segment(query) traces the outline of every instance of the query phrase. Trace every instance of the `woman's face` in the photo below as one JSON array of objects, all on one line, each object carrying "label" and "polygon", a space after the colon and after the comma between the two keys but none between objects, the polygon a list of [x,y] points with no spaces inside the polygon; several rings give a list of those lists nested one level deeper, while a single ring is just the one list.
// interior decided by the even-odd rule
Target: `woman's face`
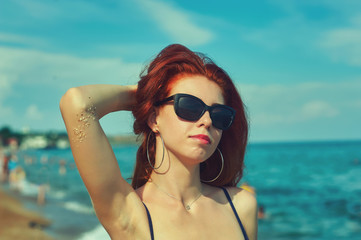
[{"label": "woman's face", "polygon": [[[222,130],[218,129],[214,127],[208,111],[207,110],[199,120],[193,121],[185,120],[177,116],[174,110],[173,100],[159,107],[156,117],[156,122],[158,129],[162,136],[165,144],[170,154],[188,164],[198,164],[209,158],[213,153],[218,145],[222,135]],[[195,96],[203,101],[206,105],[211,106],[215,104],[224,104],[224,100],[221,89],[216,83],[207,79],[206,77],[197,75],[189,75],[180,78],[174,82],[168,96],[171,96],[178,93],[183,93]]]}]

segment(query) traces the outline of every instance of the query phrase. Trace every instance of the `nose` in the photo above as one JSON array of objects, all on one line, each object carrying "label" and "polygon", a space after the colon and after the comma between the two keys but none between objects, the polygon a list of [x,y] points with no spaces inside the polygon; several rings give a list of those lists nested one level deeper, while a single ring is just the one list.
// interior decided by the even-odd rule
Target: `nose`
[{"label": "nose", "polygon": [[212,122],[209,111],[206,111],[198,121],[198,125],[199,127],[203,126],[207,128],[210,128],[212,126]]}]

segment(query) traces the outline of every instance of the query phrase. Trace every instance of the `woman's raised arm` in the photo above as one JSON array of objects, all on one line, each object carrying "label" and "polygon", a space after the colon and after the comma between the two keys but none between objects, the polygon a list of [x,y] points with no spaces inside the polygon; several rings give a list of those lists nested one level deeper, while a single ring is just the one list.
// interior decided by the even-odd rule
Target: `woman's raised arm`
[{"label": "woman's raised arm", "polygon": [[136,86],[100,85],[89,85],[69,89],[61,99],[60,104],[61,111],[66,127],[68,134],[73,155],[80,174],[91,197],[98,218],[107,230],[109,232],[115,223],[118,227],[127,228],[132,218],[133,214],[143,215],[144,211],[142,203],[132,187],[126,182],[122,176],[115,156],[111,146],[99,123],[99,119],[105,115],[111,112],[123,110],[130,110],[135,102],[135,98]]}]

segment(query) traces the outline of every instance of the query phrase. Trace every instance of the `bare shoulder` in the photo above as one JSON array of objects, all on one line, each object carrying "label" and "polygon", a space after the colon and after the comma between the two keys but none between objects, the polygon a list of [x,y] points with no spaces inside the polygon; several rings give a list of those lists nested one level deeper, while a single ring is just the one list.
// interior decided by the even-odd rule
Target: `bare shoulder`
[{"label": "bare shoulder", "polygon": [[241,212],[252,212],[257,210],[257,201],[255,195],[241,188],[235,187],[228,187],[227,189],[229,192],[232,198],[232,200],[237,210]]},{"label": "bare shoulder", "polygon": [[[241,188],[235,187],[226,187],[226,189],[229,194],[236,209],[238,213],[249,213],[251,214],[257,211],[257,203],[255,195]],[[215,187],[207,185],[206,185],[207,188],[205,189],[206,195],[211,196],[217,199],[218,198],[222,198],[223,200],[224,196],[223,192],[219,187]]]},{"label": "bare shoulder", "polygon": [[258,212],[257,201],[255,195],[241,188],[233,187],[228,187],[227,189],[232,199],[232,201],[241,220],[243,224],[250,239],[257,239],[257,230],[258,226],[257,221],[257,210]]}]

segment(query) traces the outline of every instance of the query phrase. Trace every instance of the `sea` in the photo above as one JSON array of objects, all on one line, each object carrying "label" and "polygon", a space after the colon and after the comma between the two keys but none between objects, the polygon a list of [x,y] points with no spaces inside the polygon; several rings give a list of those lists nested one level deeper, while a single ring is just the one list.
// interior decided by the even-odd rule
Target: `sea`
[{"label": "sea", "polygon": [[[264,217],[258,221],[258,240],[284,240],[328,240],[332,239],[361,240],[361,141],[326,141],[323,142],[250,143],[247,148],[244,175],[240,184],[247,183],[255,189],[258,203],[265,211]],[[22,166],[26,173],[26,181],[24,181],[19,195],[27,207],[39,212],[52,221],[52,224],[44,230],[56,239],[64,240],[73,239],[87,240],[100,239],[110,239],[96,217],[89,196],[76,168],[70,149],[49,149],[45,150],[26,150],[18,152],[18,165]],[[120,165],[123,176],[130,179],[133,171],[137,145],[118,145],[113,147],[116,156]],[[46,201],[44,205],[35,204],[38,191],[40,185],[46,186]]]}]

